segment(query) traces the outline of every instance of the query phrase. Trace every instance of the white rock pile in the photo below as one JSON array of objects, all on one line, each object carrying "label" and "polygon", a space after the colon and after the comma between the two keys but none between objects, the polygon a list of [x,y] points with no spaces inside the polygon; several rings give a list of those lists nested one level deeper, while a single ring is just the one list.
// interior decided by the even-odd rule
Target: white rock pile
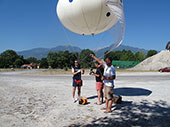
[{"label": "white rock pile", "polygon": [[159,53],[146,59],[134,67],[129,70],[135,70],[150,71],[150,70],[153,71],[158,70],[165,67],[170,67],[170,51],[166,50],[164,50]]}]

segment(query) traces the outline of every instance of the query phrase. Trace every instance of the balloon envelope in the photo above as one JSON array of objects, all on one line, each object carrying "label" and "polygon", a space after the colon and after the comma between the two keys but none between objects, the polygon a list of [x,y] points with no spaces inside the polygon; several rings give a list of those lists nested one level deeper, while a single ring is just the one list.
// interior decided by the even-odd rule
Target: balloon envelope
[{"label": "balloon envelope", "polygon": [[[109,29],[115,25],[119,19],[119,18],[116,13],[113,12],[113,9],[110,9],[110,8],[107,3],[106,0],[59,0],[57,6],[57,14],[61,22],[66,28],[75,33],[83,35],[92,35],[101,33],[108,30]],[[119,6],[123,6],[122,0],[110,0],[114,3],[118,3]],[[117,6],[117,4],[113,5],[116,6]]]}]

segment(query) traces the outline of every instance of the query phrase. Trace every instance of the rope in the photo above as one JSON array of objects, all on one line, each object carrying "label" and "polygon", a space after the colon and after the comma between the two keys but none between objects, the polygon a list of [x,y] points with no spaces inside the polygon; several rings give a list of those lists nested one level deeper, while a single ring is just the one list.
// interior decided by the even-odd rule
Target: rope
[{"label": "rope", "polygon": [[66,31],[64,27],[63,26],[63,30],[66,36],[68,43],[70,42],[71,44],[71,38],[70,40],[69,36]]}]

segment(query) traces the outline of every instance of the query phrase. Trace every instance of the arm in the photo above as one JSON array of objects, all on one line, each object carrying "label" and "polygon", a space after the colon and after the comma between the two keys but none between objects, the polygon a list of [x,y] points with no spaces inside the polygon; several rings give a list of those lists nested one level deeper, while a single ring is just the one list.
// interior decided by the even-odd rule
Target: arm
[{"label": "arm", "polygon": [[94,76],[102,78],[104,70],[104,68],[103,67],[99,66],[96,71],[96,73],[94,73]]},{"label": "arm", "polygon": [[91,57],[97,61],[102,65],[104,65],[104,62],[92,54],[90,54]]},{"label": "arm", "polygon": [[74,71],[73,67],[72,69],[72,74],[75,75],[79,73],[79,71],[75,72]]},{"label": "arm", "polygon": [[84,67],[81,71],[82,75],[83,73],[84,75],[85,71]]},{"label": "arm", "polygon": [[105,80],[113,80],[117,77],[114,75],[110,77],[108,77],[102,76],[102,79]]},{"label": "arm", "polygon": [[95,73],[92,73],[93,76],[99,77],[101,76]]},{"label": "arm", "polygon": [[110,71],[111,74],[110,75],[112,76],[108,77],[104,76],[102,77],[104,81],[105,80],[112,80],[116,79],[115,69],[113,68],[111,68],[111,73]]}]

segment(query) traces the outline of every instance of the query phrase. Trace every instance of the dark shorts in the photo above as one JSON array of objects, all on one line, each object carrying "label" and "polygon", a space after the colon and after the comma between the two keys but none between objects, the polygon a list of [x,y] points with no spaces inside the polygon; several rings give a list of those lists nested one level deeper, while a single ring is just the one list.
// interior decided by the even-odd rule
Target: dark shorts
[{"label": "dark shorts", "polygon": [[82,80],[77,80],[73,79],[73,82],[72,86],[75,87],[79,87],[83,85],[83,84]]}]

